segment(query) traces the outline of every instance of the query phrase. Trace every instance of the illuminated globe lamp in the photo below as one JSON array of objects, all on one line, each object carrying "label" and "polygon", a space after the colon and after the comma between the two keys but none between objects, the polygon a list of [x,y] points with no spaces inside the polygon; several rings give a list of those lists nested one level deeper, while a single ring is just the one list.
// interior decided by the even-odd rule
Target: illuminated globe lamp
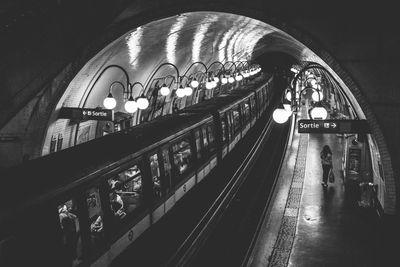
[{"label": "illuminated globe lamp", "polygon": [[243,78],[243,76],[238,73],[235,77],[236,82],[237,81],[241,81]]},{"label": "illuminated globe lamp", "polygon": [[193,89],[191,87],[187,86],[185,86],[184,91],[185,95],[188,96],[192,95],[193,91]]},{"label": "illuminated globe lamp", "polygon": [[292,94],[290,90],[288,90],[285,96],[285,98],[289,101],[293,100],[292,99]]},{"label": "illuminated globe lamp", "polygon": [[111,110],[115,108],[117,103],[116,102],[115,97],[114,99],[111,93],[112,92],[109,92],[108,96],[104,99],[103,104],[106,109],[110,109]]},{"label": "illuminated globe lamp", "polygon": [[234,84],[235,80],[232,76],[229,76],[228,81],[228,82],[232,84],[233,82]]},{"label": "illuminated globe lamp", "polygon": [[193,79],[190,84],[193,88],[197,88],[199,86],[199,82],[195,79],[197,78],[193,78]]},{"label": "illuminated globe lamp", "polygon": [[324,120],[326,119],[328,114],[325,108],[320,104],[319,105],[317,104],[313,109],[312,107],[310,114],[312,119],[315,120]]},{"label": "illuminated globe lamp", "polygon": [[129,113],[133,113],[137,111],[138,107],[138,106],[137,102],[133,99],[132,95],[131,95],[128,100],[125,104],[124,106],[125,110]]},{"label": "illuminated globe lamp", "polygon": [[323,95],[324,96],[322,91],[316,90],[318,91],[314,91],[312,94],[312,97],[313,101],[318,102],[322,100],[323,99]]},{"label": "illuminated globe lamp", "polygon": [[214,80],[211,81],[212,87],[212,88],[216,88],[217,86],[217,82]]},{"label": "illuminated globe lamp", "polygon": [[176,91],[176,95],[180,98],[184,97],[186,95],[185,90],[182,86],[181,84],[180,86]]},{"label": "illuminated globe lamp", "polygon": [[143,95],[136,99],[138,109],[144,110],[145,109],[149,106],[149,102],[147,98]]},{"label": "illuminated globe lamp", "polygon": [[220,79],[219,80],[218,76],[214,76],[214,82],[217,83],[218,83]]},{"label": "illuminated globe lamp", "polygon": [[225,77],[225,74],[221,79],[221,83],[224,84],[228,83],[228,78]]},{"label": "illuminated globe lamp", "polygon": [[166,96],[170,93],[170,89],[168,88],[166,84],[165,85],[164,83],[160,89],[160,93],[162,96]]},{"label": "illuminated globe lamp", "polygon": [[273,114],[272,114],[274,121],[280,124],[282,124],[286,122],[288,120],[289,116],[288,112],[282,107],[278,107],[278,108],[274,110]]},{"label": "illuminated globe lamp", "polygon": [[213,88],[213,84],[210,77],[209,79],[208,77],[206,84],[205,85],[206,89],[211,90]]}]

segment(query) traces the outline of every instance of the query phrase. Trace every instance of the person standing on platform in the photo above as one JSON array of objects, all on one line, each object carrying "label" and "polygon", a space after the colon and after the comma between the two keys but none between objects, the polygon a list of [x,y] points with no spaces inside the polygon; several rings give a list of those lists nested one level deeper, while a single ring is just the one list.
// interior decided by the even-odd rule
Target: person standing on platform
[{"label": "person standing on platform", "polygon": [[325,145],[320,153],[321,162],[323,170],[322,185],[327,188],[327,184],[329,172],[332,168],[332,153],[330,147],[327,145]]}]

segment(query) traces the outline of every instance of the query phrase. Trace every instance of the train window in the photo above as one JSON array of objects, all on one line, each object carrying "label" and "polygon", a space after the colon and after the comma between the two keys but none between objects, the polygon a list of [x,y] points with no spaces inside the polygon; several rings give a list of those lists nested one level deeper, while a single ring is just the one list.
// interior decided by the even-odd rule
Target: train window
[{"label": "train window", "polygon": [[254,96],[253,95],[250,99],[251,108],[251,112],[253,119],[256,115],[256,104]]},{"label": "train window", "polygon": [[250,117],[250,105],[248,100],[246,100],[243,104],[243,119],[244,123],[247,123],[249,121]]},{"label": "train window", "polygon": [[215,141],[213,129],[212,125],[207,125],[207,129],[209,144],[209,150],[211,153],[214,152],[216,148],[215,147]]},{"label": "train window", "polygon": [[143,195],[142,172],[137,163],[128,169],[120,173],[115,177],[114,177],[109,180],[110,190],[110,202],[111,208],[114,213],[115,217],[121,220],[125,218],[127,214],[129,214],[133,212],[142,206],[143,199]]},{"label": "train window", "polygon": [[153,191],[155,199],[156,200],[158,200],[162,198],[163,196],[161,185],[161,177],[159,163],[158,158],[158,154],[156,153],[149,157],[150,166],[150,170],[152,179],[153,187]]},{"label": "train window", "polygon": [[222,135],[222,141],[225,142],[226,140],[227,131],[227,127],[226,122],[224,117],[221,121]]},{"label": "train window", "polygon": [[202,158],[202,151],[201,138],[200,129],[196,129],[195,132],[195,139],[197,154],[197,158],[200,159]]},{"label": "train window", "polygon": [[225,117],[225,121],[227,122],[227,130],[228,136],[227,136],[229,140],[231,140],[232,132],[233,131],[232,124],[230,117],[230,113],[228,113],[230,112],[226,113],[224,117]]},{"label": "train window", "polygon": [[192,167],[192,154],[190,146],[189,138],[185,136],[185,138],[181,140],[174,144],[172,148],[173,152],[174,165],[179,174],[183,174],[184,173]]},{"label": "train window", "polygon": [[80,227],[77,215],[77,210],[76,203],[73,199],[68,201],[58,206],[59,221],[61,229],[62,237],[62,242],[65,254],[70,266],[76,266],[82,262],[82,244],[80,232]]},{"label": "train window", "polygon": [[263,103],[262,96],[262,91],[258,91],[257,93],[258,107],[260,107],[259,112],[261,112],[261,107]]},{"label": "train window", "polygon": [[232,108],[232,113],[233,129],[235,135],[239,130],[240,128],[240,119],[239,106],[238,106],[233,109]]},{"label": "train window", "polygon": [[203,149],[207,149],[208,145],[207,135],[207,131],[205,127],[202,127],[202,131],[203,143]]},{"label": "train window", "polygon": [[99,190],[96,186],[86,191],[86,202],[88,213],[89,220],[90,224],[90,235],[91,247],[94,253],[98,253],[102,251],[105,247],[105,238],[103,226],[103,213],[100,200]]},{"label": "train window", "polygon": [[164,174],[164,185],[166,194],[168,194],[170,192],[171,188],[171,183],[172,185],[171,178],[171,166],[168,148],[164,148],[162,151],[163,164]]}]

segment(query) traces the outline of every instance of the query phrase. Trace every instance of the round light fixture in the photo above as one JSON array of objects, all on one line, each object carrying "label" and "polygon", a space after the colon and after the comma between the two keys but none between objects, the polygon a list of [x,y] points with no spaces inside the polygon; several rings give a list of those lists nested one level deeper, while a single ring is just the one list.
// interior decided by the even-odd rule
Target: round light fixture
[{"label": "round light fixture", "polygon": [[230,83],[234,83],[235,79],[231,76],[229,76],[228,81]]},{"label": "round light fixture", "polygon": [[314,91],[312,94],[312,99],[316,102],[318,102],[322,100],[323,98],[323,92],[321,91]]},{"label": "round light fixture", "polygon": [[137,111],[138,107],[138,105],[134,100],[132,96],[130,96],[129,100],[125,103],[124,107],[127,112],[129,113],[133,113]]},{"label": "round light fixture", "polygon": [[143,97],[139,97],[136,102],[137,102],[137,104],[138,108],[142,110],[146,109],[149,105],[149,100],[148,102],[147,98]]},{"label": "round light fixture", "polygon": [[187,86],[183,89],[185,90],[185,95],[188,96],[192,95],[193,91],[193,89],[191,87]]},{"label": "round light fixture", "polygon": [[291,101],[292,97],[292,95],[290,91],[288,91],[285,96],[285,98],[289,101]]},{"label": "round light fixture", "polygon": [[273,113],[273,117],[274,121],[280,124],[281,124],[285,123],[288,119],[289,118],[288,113],[285,109],[280,108],[276,108]]},{"label": "round light fixture", "polygon": [[115,98],[113,98],[112,93],[111,95],[111,91],[105,99],[104,98],[103,104],[106,109],[113,109],[115,108],[117,103],[116,102]]},{"label": "round light fixture", "polygon": [[317,120],[325,120],[327,117],[327,112],[325,108],[318,106],[317,106],[313,108],[310,113],[312,119]]},{"label": "round light fixture", "polygon": [[213,87],[213,82],[212,84],[211,79],[208,79],[208,80],[205,85],[206,89],[211,90]]},{"label": "round light fixture", "polygon": [[190,84],[193,88],[197,88],[199,86],[199,82],[194,78],[191,82]]},{"label": "round light fixture", "polygon": [[170,89],[164,84],[160,89],[160,93],[162,96],[166,96],[170,93]]},{"label": "round light fixture", "polygon": [[229,81],[228,80],[224,75],[221,79],[221,83],[224,84],[225,84]]},{"label": "round light fixture", "polygon": [[176,95],[180,98],[184,97],[186,94],[185,89],[181,87],[176,90]]}]

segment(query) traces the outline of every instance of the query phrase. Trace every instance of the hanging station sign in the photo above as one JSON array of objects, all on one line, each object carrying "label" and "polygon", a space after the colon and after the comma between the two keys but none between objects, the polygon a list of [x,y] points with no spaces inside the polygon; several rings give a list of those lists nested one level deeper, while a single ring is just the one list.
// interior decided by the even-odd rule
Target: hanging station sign
[{"label": "hanging station sign", "polygon": [[298,120],[298,132],[301,133],[370,133],[370,129],[366,120]]},{"label": "hanging station sign", "polygon": [[62,107],[59,114],[59,118],[69,119],[82,121],[87,120],[94,120],[113,121],[114,117],[114,114],[112,110],[104,109],[96,109],[78,108]]}]

